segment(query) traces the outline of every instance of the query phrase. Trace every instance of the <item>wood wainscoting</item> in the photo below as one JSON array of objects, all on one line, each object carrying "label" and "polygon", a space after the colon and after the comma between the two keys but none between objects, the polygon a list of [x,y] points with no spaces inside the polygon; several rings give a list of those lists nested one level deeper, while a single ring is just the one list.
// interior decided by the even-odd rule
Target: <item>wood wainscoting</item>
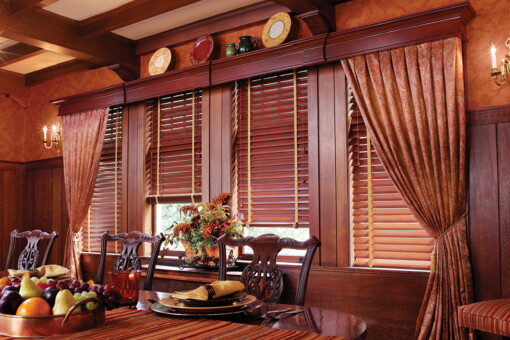
[{"label": "wood wainscoting", "polygon": [[[510,299],[510,105],[475,109],[469,111],[469,127],[468,131],[469,155],[469,203],[468,207],[469,243],[472,264],[475,301],[479,301],[503,298]],[[496,336],[482,335],[477,339],[502,339]]]}]

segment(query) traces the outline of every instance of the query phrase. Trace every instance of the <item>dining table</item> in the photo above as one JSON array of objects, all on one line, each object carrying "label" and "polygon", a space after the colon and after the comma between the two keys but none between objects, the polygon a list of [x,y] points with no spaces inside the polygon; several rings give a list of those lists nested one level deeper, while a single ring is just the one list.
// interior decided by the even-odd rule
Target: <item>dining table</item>
[{"label": "dining table", "polygon": [[[172,295],[167,292],[148,291],[140,290],[137,306],[125,306],[106,312],[106,322],[98,327],[87,330],[66,335],[59,335],[58,339],[106,339],[110,340],[141,339],[280,339],[348,339],[355,340],[364,339],[366,335],[366,325],[362,319],[348,313],[324,308],[273,303],[262,303],[260,307],[249,312],[229,315],[200,317],[192,315],[185,317],[166,315],[154,312],[151,307],[155,302]],[[268,312],[280,312],[285,311],[279,318],[267,317]],[[1,335],[0,340],[10,338]]]}]

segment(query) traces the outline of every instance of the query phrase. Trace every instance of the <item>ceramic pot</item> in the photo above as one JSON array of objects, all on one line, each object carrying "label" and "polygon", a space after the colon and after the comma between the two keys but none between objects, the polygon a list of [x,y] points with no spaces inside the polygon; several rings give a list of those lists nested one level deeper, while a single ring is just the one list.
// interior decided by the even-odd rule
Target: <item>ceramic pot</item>
[{"label": "ceramic pot", "polygon": [[246,36],[242,36],[238,39],[240,39],[237,52],[239,54],[245,53],[254,50],[258,45],[258,40],[256,37]]},{"label": "ceramic pot", "polygon": [[236,44],[232,43],[228,43],[226,48],[225,53],[227,57],[233,56],[237,54]]}]

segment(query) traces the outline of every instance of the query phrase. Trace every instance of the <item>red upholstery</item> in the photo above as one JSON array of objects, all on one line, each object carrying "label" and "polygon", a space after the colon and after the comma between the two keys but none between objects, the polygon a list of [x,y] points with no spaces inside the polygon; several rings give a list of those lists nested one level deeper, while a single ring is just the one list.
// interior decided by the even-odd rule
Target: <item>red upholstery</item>
[{"label": "red upholstery", "polygon": [[458,307],[459,326],[470,329],[474,329],[486,332],[506,336],[510,336],[510,299],[500,299],[494,300],[484,301]]}]

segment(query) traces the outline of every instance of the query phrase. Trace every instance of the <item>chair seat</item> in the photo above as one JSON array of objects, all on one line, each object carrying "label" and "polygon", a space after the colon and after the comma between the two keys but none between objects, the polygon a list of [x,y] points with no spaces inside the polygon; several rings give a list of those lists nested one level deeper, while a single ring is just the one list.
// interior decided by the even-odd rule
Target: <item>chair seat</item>
[{"label": "chair seat", "polygon": [[480,330],[489,333],[506,336],[510,336],[510,299],[500,299],[496,300],[491,300],[474,303],[458,307],[459,325],[464,328]]}]

